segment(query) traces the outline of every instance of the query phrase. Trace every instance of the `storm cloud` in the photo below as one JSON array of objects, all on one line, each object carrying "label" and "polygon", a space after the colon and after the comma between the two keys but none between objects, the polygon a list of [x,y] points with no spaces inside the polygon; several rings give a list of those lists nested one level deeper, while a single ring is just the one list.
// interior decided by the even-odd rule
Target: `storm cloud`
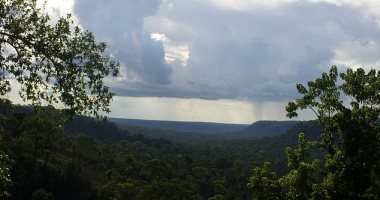
[{"label": "storm cloud", "polygon": [[110,85],[120,96],[168,97],[214,99],[242,99],[255,101],[268,100],[281,102],[295,97],[295,83],[303,83],[314,78],[334,64],[342,66],[349,65],[355,67],[362,65],[373,67],[379,67],[380,43],[380,32],[377,16],[369,14],[368,6],[352,4],[303,1],[281,1],[266,5],[250,3],[255,1],[171,0],[115,0],[109,1],[95,0],[75,0],[75,15],[83,27],[92,31],[101,39],[109,42],[111,54],[121,61],[122,67],[121,77]]},{"label": "storm cloud", "polygon": [[74,4],[74,11],[79,22],[84,28],[94,32],[99,39],[107,42],[110,47],[110,53],[118,59],[124,67],[121,71],[122,79],[127,79],[131,81],[135,80],[148,85],[163,85],[170,84],[171,69],[166,63],[164,59],[164,50],[161,42],[150,39],[150,34],[143,30],[144,18],[155,14],[160,5],[160,0],[114,0],[110,1],[96,0],[76,0]]}]

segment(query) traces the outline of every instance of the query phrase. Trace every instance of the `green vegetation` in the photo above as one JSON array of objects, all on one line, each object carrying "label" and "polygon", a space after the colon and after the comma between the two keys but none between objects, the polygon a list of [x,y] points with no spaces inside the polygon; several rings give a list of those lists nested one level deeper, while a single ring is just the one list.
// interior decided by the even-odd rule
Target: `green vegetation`
[{"label": "green vegetation", "polygon": [[174,121],[150,120],[130,119],[108,118],[109,121],[116,123],[119,127],[128,126],[136,126],[150,128],[157,128],[167,130],[171,130],[185,132],[211,133],[220,134],[222,133],[238,131],[248,127],[248,124],[228,124],[220,123],[200,122],[196,122]]},{"label": "green vegetation", "polygon": [[[310,109],[316,114],[318,121],[287,123],[283,126],[266,126],[272,135],[275,129],[288,132],[284,134],[260,139],[234,138],[202,141],[194,140],[190,143],[175,142],[160,138],[146,138],[143,134],[152,134],[153,129],[129,128],[122,130],[112,123],[99,121],[79,114],[89,114],[100,118],[102,112],[107,112],[113,94],[103,82],[105,77],[118,75],[118,64],[103,54],[106,44],[95,42],[93,34],[73,26],[69,16],[59,19],[55,24],[37,7],[35,0],[0,0],[0,76],[0,95],[8,94],[12,88],[8,76],[13,76],[21,86],[20,96],[26,101],[32,102],[32,106],[15,106],[8,100],[0,97],[0,198],[21,200],[28,199],[36,200],[83,199],[99,200],[116,199],[215,199],[344,199],[380,199],[380,144],[379,128],[380,100],[380,73],[373,70],[366,73],[361,69],[354,71],[350,69],[339,75],[336,66],[314,81],[308,82],[308,86],[296,85],[301,97],[287,106],[288,118],[297,117],[297,110]],[[255,168],[251,177],[251,167],[261,165],[264,161],[264,168]],[[56,110],[53,105],[63,105],[63,110]],[[68,117],[76,119],[67,123]],[[344,104],[344,100],[349,101],[349,105]]]},{"label": "green vegetation", "polygon": [[[102,122],[86,117],[78,117],[61,128],[58,118],[62,115],[57,111],[48,107],[36,110],[29,107],[15,106],[4,100],[0,107],[0,115],[3,119],[0,123],[3,128],[1,144],[1,151],[5,152],[12,161],[9,173],[12,184],[5,186],[12,196],[8,199],[140,199],[249,199],[252,195],[247,186],[252,166],[257,166],[268,159],[273,163],[276,170],[280,171],[286,167],[285,156],[282,150],[288,146],[295,147],[297,135],[299,131],[309,132],[319,126],[314,121],[299,123],[287,134],[271,138],[267,137],[260,140],[219,140],[207,143],[200,142],[186,143],[177,143],[162,139],[152,139],[146,138],[138,132],[132,132],[120,129],[114,124],[107,122]],[[308,138],[318,137],[319,133],[315,135],[307,135]]]},{"label": "green vegetation", "polygon": [[[206,143],[218,141],[252,139],[258,139],[266,137],[278,136],[286,133],[299,123],[299,121],[259,121],[249,125],[233,125],[205,123],[183,122],[148,121],[152,123],[145,126],[146,122],[145,120],[114,119],[110,119],[110,121],[115,122],[120,128],[135,132],[141,133],[148,138],[153,138],[158,139],[162,138],[181,143]],[[231,131],[219,132],[204,132],[203,130],[215,130],[222,127],[227,127],[226,130],[233,128]],[[188,127],[192,125],[195,127],[190,132]],[[167,124],[171,124],[174,129],[168,128]],[[155,128],[160,126],[163,122],[163,128]],[[203,127],[202,128],[198,127],[200,123]],[[154,123],[154,126],[150,125]],[[202,132],[198,130],[202,129]]]},{"label": "green vegetation", "polygon": [[[350,69],[338,75],[337,69],[334,65],[328,73],[323,73],[321,77],[309,82],[307,88],[301,85],[297,85],[298,92],[303,95],[294,102],[290,102],[286,109],[289,117],[297,117],[297,110],[310,109],[317,115],[319,123],[323,126],[323,133],[318,140],[309,141],[305,139],[304,135],[300,134],[297,147],[293,149],[287,147],[286,152],[288,159],[289,172],[282,176],[278,176],[275,172],[271,171],[269,163],[265,163],[263,168],[255,168],[254,174],[250,179],[249,187],[253,189],[255,199],[378,199],[380,195],[380,164],[379,160],[380,152],[379,118],[380,110],[380,72],[371,69],[367,74],[362,68],[355,71]],[[324,156],[323,160],[314,158],[310,155],[316,151],[321,152]],[[348,98],[350,105],[345,105],[342,98]],[[342,81],[337,81],[339,76]]]}]

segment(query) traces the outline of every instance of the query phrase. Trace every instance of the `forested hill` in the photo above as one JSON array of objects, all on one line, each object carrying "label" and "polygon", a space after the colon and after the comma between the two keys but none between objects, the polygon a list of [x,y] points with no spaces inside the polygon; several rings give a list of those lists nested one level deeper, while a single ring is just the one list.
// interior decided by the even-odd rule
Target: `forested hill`
[{"label": "forested hill", "polygon": [[257,137],[255,138],[268,137],[275,136],[283,134],[287,132],[297,124],[300,122],[298,121],[257,121],[252,124],[248,127],[240,131],[236,132],[237,135],[244,137]]},{"label": "forested hill", "polygon": [[178,142],[206,142],[219,140],[244,139],[248,139],[268,137],[277,136],[286,133],[294,127],[300,121],[258,121],[250,125],[236,124],[222,124],[214,123],[192,122],[161,121],[145,120],[118,119],[112,118],[108,120],[115,123],[121,128],[136,133],[140,133],[149,138],[163,138]]},{"label": "forested hill", "polygon": [[168,130],[157,128],[152,128],[141,126],[137,126],[129,125],[125,123],[119,124],[110,121],[100,122],[92,118],[80,116],[65,125],[65,132],[70,135],[80,133],[99,139],[114,140],[121,140],[135,138],[166,139],[174,142],[187,143],[217,142],[231,140],[249,140],[254,139],[269,138],[279,143],[283,143],[287,145],[295,144],[299,133],[305,133],[306,137],[310,139],[317,139],[322,132],[322,128],[317,121],[313,120],[309,121],[259,121],[252,124],[246,129],[236,132],[227,132],[218,134],[214,134],[198,132],[191,132]]},{"label": "forested hill", "polygon": [[221,123],[199,122],[192,122],[172,121],[150,120],[131,119],[117,118],[109,118],[108,120],[115,123],[121,127],[130,126],[136,126],[148,128],[156,128],[177,131],[186,132],[209,133],[220,133],[238,131],[242,130],[248,127],[248,124],[233,124]]}]

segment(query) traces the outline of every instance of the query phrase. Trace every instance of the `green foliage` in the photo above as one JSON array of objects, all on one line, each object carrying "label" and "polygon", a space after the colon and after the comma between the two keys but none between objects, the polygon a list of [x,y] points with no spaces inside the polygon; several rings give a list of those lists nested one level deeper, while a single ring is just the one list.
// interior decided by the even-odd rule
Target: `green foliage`
[{"label": "green foliage", "polygon": [[[41,9],[37,8],[35,0],[16,1],[0,0],[0,7],[1,22],[0,27],[0,95],[4,95],[11,91],[10,82],[6,78],[10,73],[21,85],[20,95],[23,99],[31,101],[35,105],[41,105],[41,103],[56,104],[61,103],[66,106],[70,114],[76,113],[91,114],[98,116],[101,111],[109,112],[108,107],[113,95],[103,83],[103,78],[109,75],[118,75],[118,63],[103,55],[106,46],[105,43],[95,43],[93,33],[83,32],[77,27],[72,26],[72,21],[69,16],[60,19],[53,25],[48,15],[43,13]],[[1,148],[8,150],[14,148],[14,154],[23,156],[17,159],[16,169],[21,164],[31,167],[34,171],[38,165],[42,165],[45,170],[55,151],[62,133],[61,127],[62,121],[55,111],[51,113],[51,108],[35,107],[35,115],[29,118],[17,116],[8,116],[12,111],[10,102],[1,98],[1,122],[0,127],[1,135],[6,141],[1,143]],[[8,189],[11,185],[10,174],[12,160],[8,158],[7,154],[2,153],[0,170],[1,174],[1,197],[10,196]],[[28,170],[28,175],[19,178],[27,184],[34,184],[34,179],[37,172]],[[33,199],[43,199],[41,191],[37,190],[33,195]],[[15,184],[14,188],[21,188],[24,184]],[[16,176],[14,180],[18,181]]]},{"label": "green foliage", "polygon": [[20,95],[25,100],[29,100],[35,105],[40,105],[43,101],[52,104],[62,104],[72,113],[92,114],[98,116],[102,111],[109,112],[108,106],[114,94],[103,84],[103,79],[110,75],[117,76],[119,64],[103,54],[107,44],[95,42],[92,32],[84,32],[78,27],[74,27],[70,15],[61,18],[55,23],[51,21],[49,16],[37,7],[36,0],[0,0],[0,14],[1,18],[0,29],[0,94],[4,95],[11,91],[10,82],[6,77],[7,73],[13,75],[21,85]]},{"label": "green foliage", "polygon": [[[7,119],[6,115],[0,114],[0,165],[0,198],[4,198],[9,197],[11,196],[10,189],[12,185],[11,174],[12,164],[13,166],[14,162],[4,151],[4,140],[3,138],[5,134],[6,130],[4,130],[4,123]],[[7,107],[7,103],[10,103],[8,102],[0,102],[1,107]]]},{"label": "green foliage", "polygon": [[11,195],[9,191],[12,184],[10,173],[12,164],[13,163],[11,159],[9,158],[7,154],[3,153],[0,152],[0,198],[4,198],[12,196]]},{"label": "green foliage", "polygon": [[286,148],[286,152],[288,159],[288,165],[290,172],[283,176],[278,176],[271,168],[269,162],[265,162],[263,168],[258,167],[254,169],[254,173],[250,180],[248,187],[254,191],[253,198],[256,199],[311,199],[314,194],[313,188],[315,187],[314,182],[318,179],[319,165],[319,160],[315,159],[310,162],[306,159],[312,150],[316,147],[316,142],[310,142],[306,141],[304,134],[299,134],[298,146],[296,149]]},{"label": "green foliage", "polygon": [[313,149],[317,146],[317,142],[309,142],[305,140],[304,134],[300,134],[299,137],[298,145],[296,149],[287,148],[286,151],[288,159],[288,165],[290,172],[282,177],[278,180],[284,194],[285,199],[310,199],[314,194],[313,188],[315,183],[319,177],[318,176],[320,167],[318,159],[313,159],[312,161],[308,161],[307,159]]},{"label": "green foliage", "polygon": [[271,167],[269,162],[265,162],[263,168],[258,167],[254,169],[254,174],[251,178],[250,176],[250,181],[248,185],[248,187],[257,191],[254,195],[254,199],[263,199],[274,200],[279,199],[280,196],[282,196],[281,193],[280,185],[278,181],[278,177],[276,173],[272,171]]},{"label": "green foliage", "polygon": [[[380,190],[379,183],[380,178],[379,174],[380,144],[379,125],[380,103],[380,72],[371,69],[367,74],[362,68],[355,71],[349,69],[344,73],[339,74],[337,69],[334,65],[328,73],[323,73],[321,77],[307,83],[307,88],[299,83],[296,88],[302,96],[289,104],[286,108],[288,118],[298,117],[297,110],[310,109],[315,113],[324,129],[323,133],[317,141],[307,142],[301,133],[297,149],[292,150],[289,147],[286,151],[288,158],[288,166],[290,170],[287,174],[277,179],[271,176],[271,172],[267,172],[260,176],[256,172],[269,171],[267,165],[262,169],[256,169],[249,185],[259,196],[263,191],[272,189],[272,185],[280,184],[275,196],[279,199],[378,199]],[[317,150],[325,152],[324,164],[320,165],[318,159],[311,159],[310,154]],[[276,184],[265,185],[263,180],[271,179]],[[342,101],[349,100],[349,107]]]},{"label": "green foliage", "polygon": [[35,200],[51,200],[55,199],[53,198],[51,193],[47,193],[44,189],[40,188],[42,189],[35,190],[32,195],[32,198],[30,199]]},{"label": "green foliage", "polygon": [[[119,129],[113,124],[102,122],[86,117],[76,117],[74,121],[62,126],[59,112],[49,107],[36,109],[12,105],[7,100],[0,104],[0,123],[3,128],[1,144],[1,148],[12,162],[9,168],[9,176],[12,184],[7,186],[7,191],[12,195],[9,199],[86,199],[96,200],[119,199],[192,199],[196,200],[209,199],[248,199],[251,195],[246,185],[250,172],[250,166],[259,164],[268,159],[273,163],[273,169],[277,170],[285,168],[285,153],[280,151],[287,146],[295,146],[295,135],[291,133],[275,138],[267,138],[260,140],[235,140],[215,141],[211,143],[176,143],[163,139],[152,139],[146,138],[140,134]],[[295,128],[306,131],[305,126],[314,129],[314,125],[305,124]]]},{"label": "green foliage", "polygon": [[208,200],[225,200],[225,197],[224,199],[223,195],[218,194],[212,197],[208,198]]}]

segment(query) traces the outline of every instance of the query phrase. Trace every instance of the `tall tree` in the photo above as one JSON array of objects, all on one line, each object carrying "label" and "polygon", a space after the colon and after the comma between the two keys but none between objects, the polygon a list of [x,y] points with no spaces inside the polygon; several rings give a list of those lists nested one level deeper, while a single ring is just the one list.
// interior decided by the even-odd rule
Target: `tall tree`
[{"label": "tall tree", "polygon": [[[337,69],[334,65],[328,73],[323,73],[321,77],[307,83],[307,88],[299,83],[296,88],[301,95],[295,102],[290,102],[286,108],[288,118],[298,117],[298,110],[310,109],[314,112],[324,129],[319,141],[313,142],[305,142],[301,135],[298,150],[287,150],[290,173],[278,179],[280,187],[277,196],[285,196],[289,199],[331,199],[376,199],[379,195],[380,187],[379,183],[380,177],[379,167],[380,147],[379,117],[380,113],[380,71],[371,70],[367,73],[362,69],[353,70],[349,69],[344,73],[339,74]],[[318,161],[315,160],[308,164],[305,158],[314,149],[323,149],[326,153],[323,165],[319,166]],[[257,180],[258,173],[255,173],[249,185],[255,191],[260,193],[260,185],[264,179]],[[299,191],[288,197],[289,190]],[[300,184],[294,185],[294,180],[303,180]],[[300,166],[304,166],[301,174]],[[255,171],[260,172],[259,168]],[[291,181],[284,182],[287,179]]]},{"label": "tall tree", "polygon": [[[12,90],[10,78],[16,80],[21,86],[19,93],[22,99],[30,102],[37,107],[43,104],[54,105],[63,105],[66,111],[72,116],[76,114],[88,114],[101,117],[103,112],[109,112],[109,105],[114,95],[104,83],[104,79],[109,76],[117,76],[120,64],[105,54],[106,44],[96,42],[94,35],[90,32],[81,30],[78,26],[74,26],[71,16],[61,17],[55,22],[51,21],[50,17],[37,6],[37,0],[0,0],[0,96],[6,95]],[[7,154],[2,152],[3,144],[0,149],[0,197],[10,196],[8,189],[11,184],[9,175],[12,160],[8,158]],[[38,135],[40,130],[31,129],[35,134],[35,161],[37,157],[37,147],[41,146]],[[0,124],[0,140],[3,134],[3,124]],[[34,123],[29,126],[36,128]]]},{"label": "tall tree", "polygon": [[94,36],[91,32],[85,31],[74,25],[70,15],[61,18],[55,23],[51,21],[49,15],[43,12],[37,5],[36,0],[0,0],[0,95],[4,95],[11,91],[11,85],[8,77],[14,77],[21,86],[20,94],[23,100],[31,101],[35,105],[39,105],[43,102],[50,104],[63,104],[71,113],[88,114],[99,116],[101,112],[109,112],[109,103],[114,95],[104,83],[104,79],[108,76],[117,76],[119,64],[104,54],[107,44],[96,42]]}]

